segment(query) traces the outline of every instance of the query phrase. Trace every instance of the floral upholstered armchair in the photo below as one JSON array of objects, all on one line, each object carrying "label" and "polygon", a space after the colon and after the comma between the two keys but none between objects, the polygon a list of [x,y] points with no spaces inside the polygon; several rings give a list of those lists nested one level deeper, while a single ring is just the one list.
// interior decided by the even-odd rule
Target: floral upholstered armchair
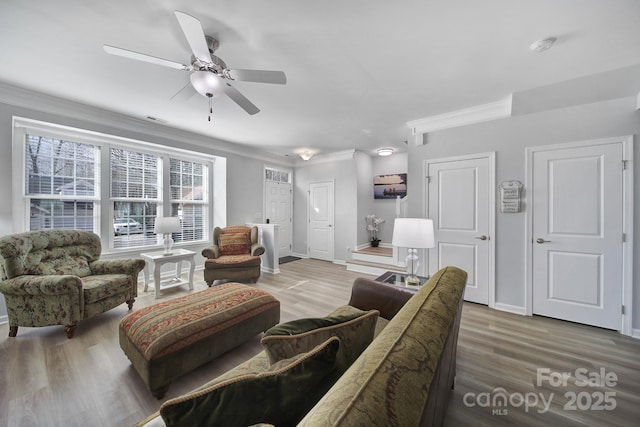
[{"label": "floral upholstered armchair", "polygon": [[265,251],[265,247],[258,243],[258,230],[256,226],[251,227],[241,226],[230,226],[225,228],[215,227],[213,235],[213,246],[203,249],[202,254],[206,259],[205,263],[204,278],[208,286],[212,286],[214,280],[224,279],[237,280],[247,279],[254,283],[259,279],[261,270],[261,256]]},{"label": "floral upholstered armchair", "polygon": [[15,337],[19,326],[33,327],[55,325],[64,325],[68,337],[72,338],[79,321],[109,310],[125,302],[131,310],[137,294],[137,278],[145,263],[143,259],[99,260],[101,253],[101,243],[99,237],[92,232],[56,229],[35,231],[11,235],[0,238],[0,291],[5,297],[10,329],[9,336]]}]

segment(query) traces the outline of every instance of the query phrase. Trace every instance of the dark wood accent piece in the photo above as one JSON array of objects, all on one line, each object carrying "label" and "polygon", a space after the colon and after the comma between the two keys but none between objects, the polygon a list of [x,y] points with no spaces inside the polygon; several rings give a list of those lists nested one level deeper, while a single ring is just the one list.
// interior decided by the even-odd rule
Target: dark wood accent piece
[{"label": "dark wood accent piece", "polygon": [[70,324],[72,325],[67,325],[65,326],[65,330],[66,334],[69,339],[73,338],[75,332],[77,327],[77,324]]}]

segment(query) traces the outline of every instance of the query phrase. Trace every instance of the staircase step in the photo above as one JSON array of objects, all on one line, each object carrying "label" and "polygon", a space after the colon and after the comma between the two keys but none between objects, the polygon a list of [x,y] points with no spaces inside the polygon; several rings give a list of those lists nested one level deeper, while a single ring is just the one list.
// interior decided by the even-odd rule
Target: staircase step
[{"label": "staircase step", "polygon": [[354,259],[353,259],[346,261],[347,270],[352,271],[379,276],[383,274],[388,271],[401,272],[405,271],[404,267],[391,264]]},{"label": "staircase step", "polygon": [[374,255],[390,257],[394,256],[393,255],[393,248],[391,247],[377,246],[379,247],[368,247],[352,251],[352,253],[358,253]]},{"label": "staircase step", "polygon": [[356,261],[385,264],[393,264],[393,247],[367,247],[362,249],[356,250],[351,251],[351,259]]}]

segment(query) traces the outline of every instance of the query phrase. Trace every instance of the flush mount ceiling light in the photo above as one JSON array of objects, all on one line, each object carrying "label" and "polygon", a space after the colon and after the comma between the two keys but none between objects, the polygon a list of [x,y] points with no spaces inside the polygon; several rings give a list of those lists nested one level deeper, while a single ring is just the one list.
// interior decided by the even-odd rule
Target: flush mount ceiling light
[{"label": "flush mount ceiling light", "polygon": [[394,152],[394,150],[390,148],[382,148],[377,150],[377,154],[380,156],[389,156],[393,154]]},{"label": "flush mount ceiling light", "polygon": [[313,155],[314,154],[308,151],[305,151],[299,154],[299,155],[304,161],[308,161]]},{"label": "flush mount ceiling light", "polygon": [[536,41],[530,46],[530,49],[535,52],[540,53],[545,51],[549,49],[554,45],[557,40],[557,38],[553,37],[549,37],[551,38],[548,38]]}]

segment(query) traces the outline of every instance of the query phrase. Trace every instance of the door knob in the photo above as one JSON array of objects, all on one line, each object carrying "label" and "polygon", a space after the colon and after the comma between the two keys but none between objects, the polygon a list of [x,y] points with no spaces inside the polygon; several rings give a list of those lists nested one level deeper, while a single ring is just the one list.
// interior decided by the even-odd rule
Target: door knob
[{"label": "door knob", "polygon": [[475,239],[483,240],[483,241],[488,239],[489,238],[485,235],[482,235],[478,237],[475,237]]},{"label": "door knob", "polygon": [[538,244],[542,244],[545,243],[550,242],[549,240],[545,240],[541,238],[537,238],[539,239],[536,239],[536,241]]}]

